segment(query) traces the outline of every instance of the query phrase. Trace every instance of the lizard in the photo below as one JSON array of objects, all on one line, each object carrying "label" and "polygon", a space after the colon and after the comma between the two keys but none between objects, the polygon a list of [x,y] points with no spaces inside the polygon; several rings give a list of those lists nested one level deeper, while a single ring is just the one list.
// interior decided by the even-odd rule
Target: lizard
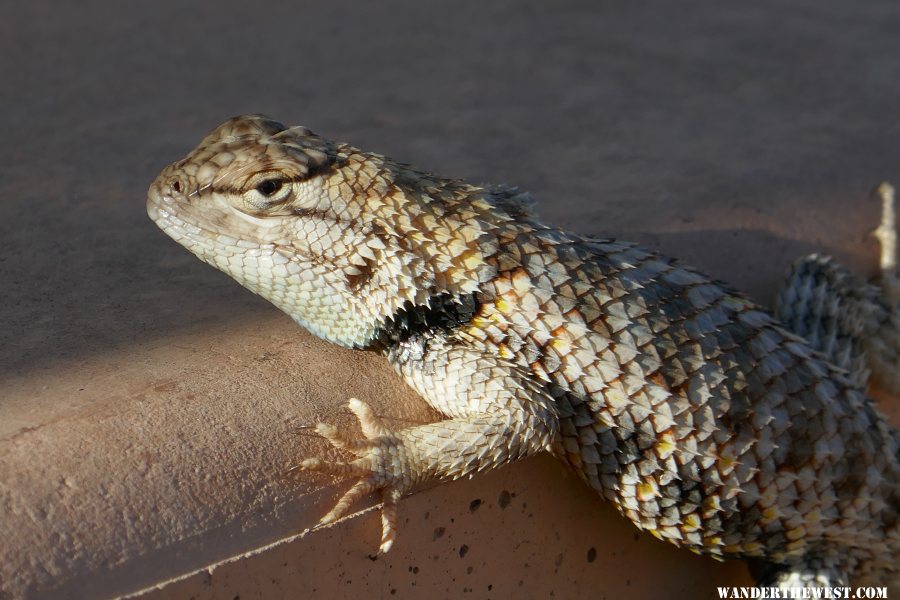
[{"label": "lizard", "polygon": [[425,482],[471,476],[543,451],[552,453],[638,527],[663,540],[718,559],[747,559],[763,585],[841,585],[853,580],[894,581],[900,547],[900,438],[866,393],[869,373],[896,392],[900,333],[892,188],[883,185],[882,280],[867,284],[830,259],[815,255],[796,262],[774,316],[727,285],[633,243],[580,236],[541,223],[530,195],[512,186],[470,184],[437,176],[258,114],[226,120],[185,157],[165,168],[148,189],[147,214],[171,239],[275,305],[312,333],[337,345],[381,352],[399,375],[446,419],[393,431],[363,400],[349,400],[363,437],[320,422],[315,430],[352,458],[342,462],[304,458],[297,467],[357,479],[321,522],[337,521],[362,497],[377,492],[382,498],[382,553],[397,539],[399,499]]}]

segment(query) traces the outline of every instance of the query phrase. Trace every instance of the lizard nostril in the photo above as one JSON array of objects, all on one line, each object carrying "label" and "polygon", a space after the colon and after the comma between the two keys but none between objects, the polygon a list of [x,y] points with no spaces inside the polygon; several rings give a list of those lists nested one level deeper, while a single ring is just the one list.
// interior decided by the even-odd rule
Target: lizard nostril
[{"label": "lizard nostril", "polygon": [[185,196],[190,188],[190,181],[182,174],[174,174],[169,177],[167,182],[169,195],[176,196]]}]

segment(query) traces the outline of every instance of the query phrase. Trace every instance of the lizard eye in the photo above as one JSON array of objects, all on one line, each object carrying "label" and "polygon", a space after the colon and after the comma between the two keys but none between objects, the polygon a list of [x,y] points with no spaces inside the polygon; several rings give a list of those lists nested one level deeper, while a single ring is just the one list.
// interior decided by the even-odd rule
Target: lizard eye
[{"label": "lizard eye", "polygon": [[246,190],[243,195],[244,201],[248,207],[253,211],[265,210],[278,204],[284,203],[290,198],[292,190],[291,182],[284,174],[277,172],[259,173],[248,182]]},{"label": "lizard eye", "polygon": [[270,198],[283,188],[283,181],[276,179],[268,179],[263,181],[256,186],[256,190],[265,197]]}]

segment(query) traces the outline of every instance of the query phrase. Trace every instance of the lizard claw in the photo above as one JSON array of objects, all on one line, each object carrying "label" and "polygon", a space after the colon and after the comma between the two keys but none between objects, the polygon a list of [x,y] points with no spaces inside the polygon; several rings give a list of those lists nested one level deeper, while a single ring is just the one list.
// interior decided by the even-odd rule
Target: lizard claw
[{"label": "lizard claw", "polygon": [[355,438],[326,423],[317,423],[315,430],[337,448],[355,455],[357,459],[347,462],[325,461],[319,458],[308,458],[301,461],[295,468],[320,472],[347,477],[360,478],[339,500],[333,508],[319,522],[319,526],[332,523],[345,516],[356,501],[369,493],[380,491],[383,503],[382,512],[382,539],[378,554],[388,553],[397,535],[397,504],[403,493],[409,486],[402,476],[405,454],[402,449],[402,441],[378,418],[367,404],[352,397],[347,404],[359,421],[365,438]]}]

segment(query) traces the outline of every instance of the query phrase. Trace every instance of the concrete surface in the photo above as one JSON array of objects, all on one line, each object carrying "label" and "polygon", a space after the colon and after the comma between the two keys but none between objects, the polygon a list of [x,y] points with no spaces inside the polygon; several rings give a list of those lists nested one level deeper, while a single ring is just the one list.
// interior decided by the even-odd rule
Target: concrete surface
[{"label": "concrete surface", "polygon": [[743,564],[717,564],[642,536],[547,456],[484,476],[426,491],[404,501],[402,534],[389,557],[369,560],[378,540],[378,513],[366,510],[328,529],[304,534],[347,485],[321,476],[284,474],[296,458],[325,449],[325,443],[296,429],[319,419],[350,423],[343,401],[354,394],[400,425],[437,418],[375,356],[335,349],[298,329],[284,315],[199,262],[156,230],[144,213],[145,188],[165,164],[180,157],[225,117],[259,111],[447,175],[519,185],[534,192],[548,220],[575,230],[636,240],[692,263],[768,304],[788,263],[807,251],[827,251],[862,273],[873,274],[877,247],[867,235],[879,211],[868,192],[882,179],[900,180],[900,6],[895,1],[627,2],[246,2],[66,3],[39,0],[0,6],[0,436],[0,598],[99,597],[133,594],[146,598],[359,597],[711,597],[714,585],[748,580]]}]

